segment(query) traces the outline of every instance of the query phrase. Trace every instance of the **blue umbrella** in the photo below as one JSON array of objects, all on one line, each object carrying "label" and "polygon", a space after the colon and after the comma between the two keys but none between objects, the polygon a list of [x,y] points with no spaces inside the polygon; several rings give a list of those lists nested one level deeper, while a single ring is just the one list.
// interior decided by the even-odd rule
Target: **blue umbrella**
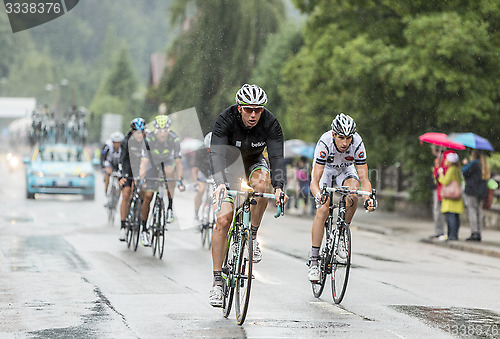
[{"label": "blue umbrella", "polygon": [[297,146],[291,147],[291,151],[296,154],[300,156],[312,159],[314,158],[315,144],[305,144],[307,145]]},{"label": "blue umbrella", "polygon": [[488,140],[473,133],[459,133],[452,136],[451,137],[452,140],[459,143],[463,144],[465,146],[470,148],[484,150],[493,151],[493,148]]}]

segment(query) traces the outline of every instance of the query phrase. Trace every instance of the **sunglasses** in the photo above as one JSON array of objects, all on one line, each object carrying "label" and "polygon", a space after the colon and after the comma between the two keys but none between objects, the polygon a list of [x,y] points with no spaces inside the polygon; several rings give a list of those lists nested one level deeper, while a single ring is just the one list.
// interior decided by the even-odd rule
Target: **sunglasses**
[{"label": "sunglasses", "polygon": [[264,107],[262,106],[255,107],[249,106],[242,106],[242,108],[244,112],[249,114],[253,112],[258,113],[262,113],[264,109]]}]

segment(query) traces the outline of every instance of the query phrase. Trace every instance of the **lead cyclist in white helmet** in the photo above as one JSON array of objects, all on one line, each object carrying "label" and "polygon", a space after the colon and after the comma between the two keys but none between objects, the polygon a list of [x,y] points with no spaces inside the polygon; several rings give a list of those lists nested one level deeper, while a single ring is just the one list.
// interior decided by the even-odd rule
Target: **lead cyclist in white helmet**
[{"label": "lead cyclist in white helmet", "polygon": [[[321,189],[326,182],[327,187],[338,186],[348,186],[352,189],[360,189],[364,191],[371,191],[372,187],[368,177],[367,157],[365,147],[361,137],[356,131],[356,122],[348,115],[341,113],[332,120],[332,130],[325,132],[318,141],[315,149],[310,188],[312,194],[315,198],[317,208],[312,227],[312,246],[308,276],[310,281],[318,281],[320,277],[318,265],[319,253],[324,231],[324,225],[329,213],[329,197],[325,202],[321,196]],[[358,195],[351,195],[347,199],[345,222],[349,224],[357,208]],[[369,197],[363,196],[365,208],[370,212],[375,210],[377,201],[372,201]]]}]

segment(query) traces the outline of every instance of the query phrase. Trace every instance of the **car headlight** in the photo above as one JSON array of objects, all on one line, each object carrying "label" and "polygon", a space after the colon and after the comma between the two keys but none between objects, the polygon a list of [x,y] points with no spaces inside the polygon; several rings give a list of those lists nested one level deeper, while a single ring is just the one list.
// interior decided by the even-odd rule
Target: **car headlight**
[{"label": "car headlight", "polygon": [[43,177],[44,175],[45,174],[41,171],[32,171],[30,174],[33,176]]},{"label": "car headlight", "polygon": [[79,177],[83,179],[83,178],[92,177],[93,175],[93,173],[89,172],[91,173],[87,173],[81,172],[83,173],[80,173]]}]

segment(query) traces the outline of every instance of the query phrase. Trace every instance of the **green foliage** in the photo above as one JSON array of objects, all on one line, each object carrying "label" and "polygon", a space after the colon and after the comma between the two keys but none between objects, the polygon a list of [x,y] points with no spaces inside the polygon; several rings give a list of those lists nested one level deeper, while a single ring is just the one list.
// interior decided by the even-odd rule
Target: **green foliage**
[{"label": "green foliage", "polygon": [[[286,117],[285,112],[287,104],[280,93],[281,86],[283,81],[282,72],[282,67],[291,57],[295,55],[303,44],[303,38],[299,27],[290,24],[283,27],[279,32],[270,35],[262,52],[259,57],[259,60],[252,74],[253,83],[257,84],[265,90],[268,97],[268,102],[267,106],[280,121],[284,122]],[[289,124],[285,123],[282,126],[284,132],[284,136],[288,136],[289,132],[287,128]]]},{"label": "green foliage", "polygon": [[485,0],[472,4],[456,1],[438,2],[414,1],[410,3],[387,0],[376,1],[362,0],[353,1],[295,0],[299,8],[310,14],[304,34],[305,46],[284,68],[285,85],[281,92],[287,103],[287,120],[293,136],[312,141],[324,130],[328,129],[332,118],[340,111],[353,115],[367,147],[369,167],[390,165],[397,161],[401,162],[406,173],[411,175],[411,195],[414,200],[423,201],[428,197],[428,176],[432,158],[417,142],[418,135],[428,131],[457,132],[472,131],[489,139],[496,149],[500,149],[500,139],[494,127],[500,123],[500,64],[497,59],[500,52],[499,35],[497,19],[500,15],[500,7]]},{"label": "green foliage", "polygon": [[[169,113],[195,106],[201,121],[201,125],[210,128],[213,124],[217,115],[226,107],[232,103],[236,90],[244,83],[249,82],[252,70],[258,62],[259,56],[265,45],[267,35],[277,31],[283,15],[284,7],[280,0],[265,1],[253,0],[235,2],[230,0],[198,1],[187,1],[179,0],[172,3],[175,9],[173,20],[178,23],[187,17],[182,31],[169,50],[168,57],[173,66],[167,69],[156,93],[149,93],[148,97],[154,100],[156,108],[161,102],[166,102]],[[194,16],[186,16],[190,5],[193,7]]]}]

